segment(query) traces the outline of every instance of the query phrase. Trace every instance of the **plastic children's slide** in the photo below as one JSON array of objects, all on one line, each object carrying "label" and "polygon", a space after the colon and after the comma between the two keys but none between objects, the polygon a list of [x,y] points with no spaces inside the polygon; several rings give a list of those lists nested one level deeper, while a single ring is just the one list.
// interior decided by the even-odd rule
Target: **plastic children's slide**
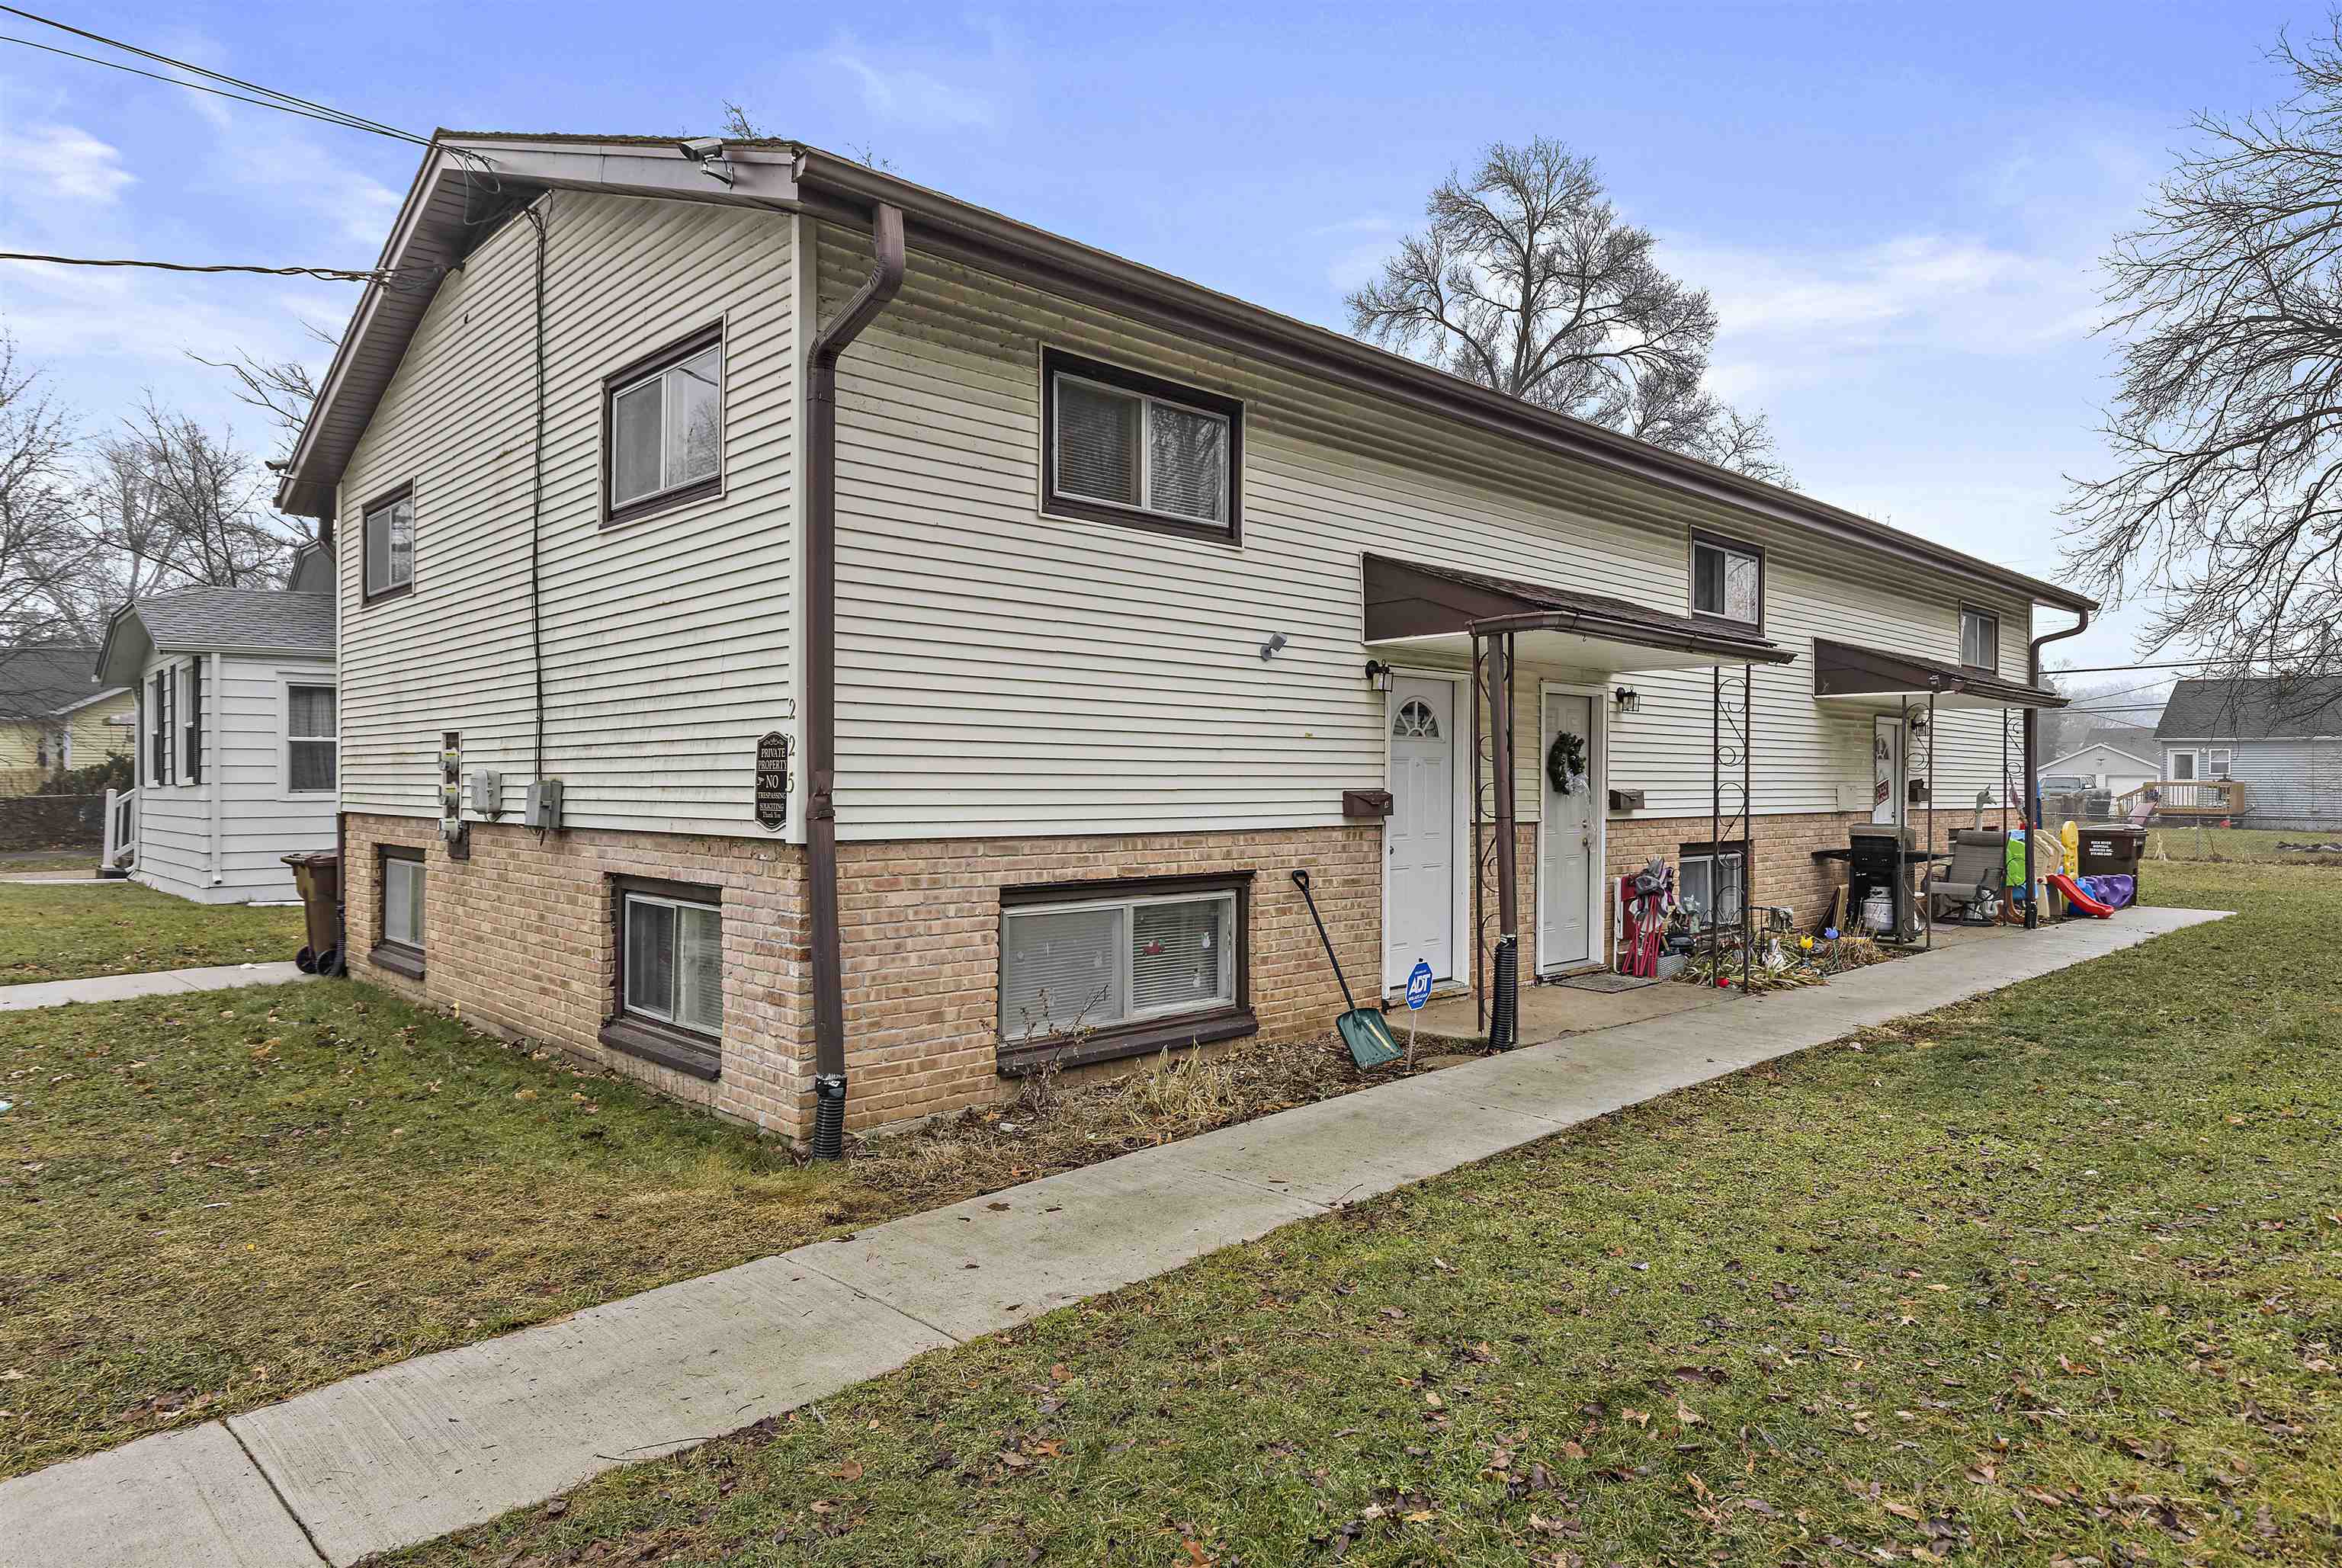
[{"label": "plastic children's slide", "polygon": [[2094,898],[2071,876],[2062,872],[2051,874],[2046,880],[2075,908],[2097,918],[2110,918],[2114,912],[2112,907]]}]

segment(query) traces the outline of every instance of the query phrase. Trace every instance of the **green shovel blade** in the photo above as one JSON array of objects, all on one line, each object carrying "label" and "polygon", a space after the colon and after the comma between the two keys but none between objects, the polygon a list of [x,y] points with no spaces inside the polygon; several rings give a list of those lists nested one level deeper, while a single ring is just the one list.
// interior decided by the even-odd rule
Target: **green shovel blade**
[{"label": "green shovel blade", "polygon": [[1405,1053],[1394,1036],[1383,1014],[1361,1007],[1337,1018],[1337,1029],[1359,1069],[1372,1069],[1399,1059]]}]

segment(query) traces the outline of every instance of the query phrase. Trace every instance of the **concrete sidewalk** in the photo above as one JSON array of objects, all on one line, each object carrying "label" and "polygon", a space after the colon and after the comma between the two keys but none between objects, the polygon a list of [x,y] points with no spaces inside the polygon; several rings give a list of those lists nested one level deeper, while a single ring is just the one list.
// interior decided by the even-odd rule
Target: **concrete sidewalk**
[{"label": "concrete sidewalk", "polygon": [[1708,1007],[1516,1051],[1278,1114],[606,1304],[495,1340],[403,1362],[225,1422],[155,1436],[0,1484],[0,1516],[22,1568],[151,1568],[197,1562],[250,1568],[315,1568],[420,1542],[562,1492],[614,1465],[675,1453],[892,1370],[921,1353],[991,1333],[1345,1203],[1448,1171],[1651,1097],[2091,959],[2220,915],[2207,912],[2148,909],[1969,944],[1844,976],[1826,987]]},{"label": "concrete sidewalk", "polygon": [[307,979],[290,961],[198,967],[170,971],[110,975],[0,987],[0,1013],[48,1007],[80,1002],[109,1002],[158,995],[215,991]]}]

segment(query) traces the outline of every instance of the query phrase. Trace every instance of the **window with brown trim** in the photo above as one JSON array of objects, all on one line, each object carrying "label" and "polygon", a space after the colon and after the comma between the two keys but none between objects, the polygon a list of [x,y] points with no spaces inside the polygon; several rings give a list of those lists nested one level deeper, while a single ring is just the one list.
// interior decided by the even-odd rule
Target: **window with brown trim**
[{"label": "window with brown trim", "polygon": [[1962,606],[1960,613],[1961,662],[1965,667],[1997,672],[1999,661],[1999,618],[1996,614],[1971,606]]},{"label": "window with brown trim", "polygon": [[615,374],[604,381],[604,484],[606,524],[624,522],[719,492],[722,484],[724,349],[721,324],[716,323]]},{"label": "window with brown trim", "polygon": [[616,983],[614,1014],[600,1032],[603,1044],[697,1077],[714,1080],[720,1073],[724,979],[722,892],[716,887],[620,876],[611,880]]},{"label": "window with brown trim", "polygon": [[425,977],[425,852],[416,847],[385,844],[378,847],[378,879],[380,890],[380,939],[368,956],[376,965],[417,980]]},{"label": "window with brown trim", "polygon": [[1043,351],[1042,511],[1046,514],[1156,529],[1229,543],[1240,538],[1243,405],[1240,401],[1046,347]]},{"label": "window with brown trim", "polygon": [[1764,621],[1764,554],[1760,549],[1720,537],[1694,533],[1689,542],[1690,607],[1694,614],[1761,628]]},{"label": "window with brown trim", "polygon": [[1004,889],[1002,895],[999,978],[1000,1069],[1014,1074],[1050,1061],[1067,1065],[1249,1034],[1257,1027],[1248,1002],[1249,873]]},{"label": "window with brown trim", "polygon": [[362,515],[364,563],[363,597],[367,603],[411,592],[414,575],[414,509],[412,486],[407,484],[368,504]]}]

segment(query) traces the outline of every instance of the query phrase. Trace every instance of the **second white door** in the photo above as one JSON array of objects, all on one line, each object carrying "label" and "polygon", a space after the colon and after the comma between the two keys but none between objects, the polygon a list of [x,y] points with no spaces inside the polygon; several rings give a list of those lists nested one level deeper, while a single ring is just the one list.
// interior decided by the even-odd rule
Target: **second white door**
[{"label": "second white door", "polygon": [[[1593,701],[1584,694],[1547,692],[1543,698],[1543,750],[1538,757],[1543,785],[1543,824],[1538,899],[1538,966],[1543,971],[1567,970],[1598,961],[1595,892],[1596,841],[1600,821],[1594,795],[1596,781]],[[1576,745],[1563,747],[1563,761],[1576,760],[1578,770],[1565,788],[1553,778],[1556,742],[1563,734],[1576,737]]]}]

